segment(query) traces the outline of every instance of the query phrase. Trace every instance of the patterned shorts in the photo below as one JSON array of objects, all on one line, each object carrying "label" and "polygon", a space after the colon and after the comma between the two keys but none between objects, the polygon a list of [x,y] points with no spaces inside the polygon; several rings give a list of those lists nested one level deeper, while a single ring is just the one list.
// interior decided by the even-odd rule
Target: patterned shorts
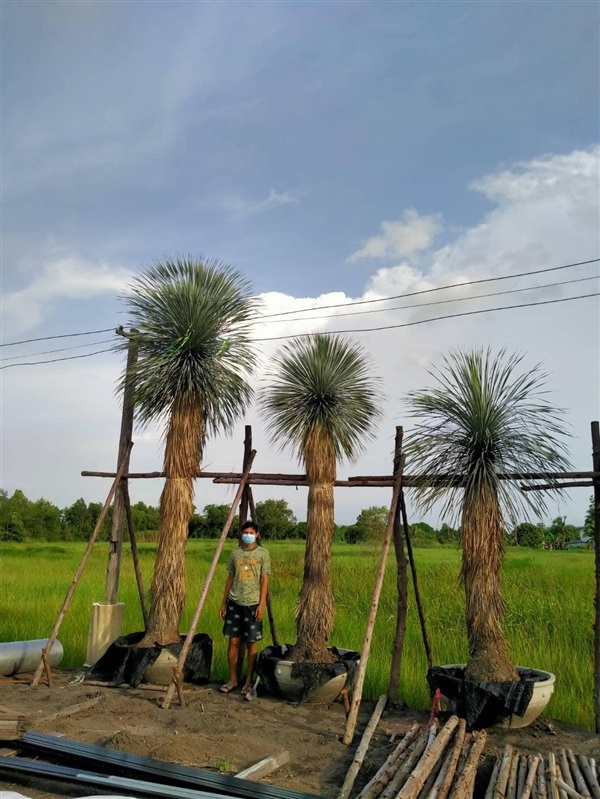
[{"label": "patterned shorts", "polygon": [[242,606],[230,600],[227,600],[225,617],[223,629],[223,636],[230,638],[239,638],[244,641],[249,642],[256,642],[262,639],[262,620],[259,621],[255,619],[255,612],[258,605]]}]

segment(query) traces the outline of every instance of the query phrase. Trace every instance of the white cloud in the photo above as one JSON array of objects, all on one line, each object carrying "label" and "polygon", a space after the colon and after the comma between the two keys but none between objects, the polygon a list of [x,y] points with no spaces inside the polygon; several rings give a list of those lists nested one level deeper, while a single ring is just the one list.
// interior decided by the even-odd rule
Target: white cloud
[{"label": "white cloud", "polygon": [[75,300],[86,299],[102,295],[114,295],[123,289],[132,277],[127,270],[103,264],[95,265],[74,257],[70,257],[51,261],[43,265],[41,270],[26,287],[17,291],[4,293],[1,299],[3,327],[16,335],[36,327],[43,318],[45,310],[55,301],[62,298]]},{"label": "white cloud", "polygon": [[[473,184],[474,189],[496,204],[480,223],[465,230],[445,246],[429,254],[426,274],[404,265],[378,271],[369,282],[369,287],[383,296],[430,286],[421,284],[424,280],[430,285],[446,285],[473,279],[531,271],[589,259],[599,256],[600,186],[600,147],[518,164],[512,169],[488,175]],[[538,283],[544,283],[581,276],[567,271],[538,277]],[[472,293],[494,290],[494,284],[483,289],[471,289]]]},{"label": "white cloud", "polygon": [[347,259],[349,263],[365,259],[402,258],[409,257],[416,253],[430,248],[436,235],[442,230],[442,220],[441,215],[437,214],[421,217],[413,207],[403,211],[400,221],[383,221],[380,226],[381,233],[368,239],[362,247]]},{"label": "white cloud", "polygon": [[248,200],[241,197],[226,197],[217,203],[218,207],[231,213],[238,216],[247,216],[276,208],[297,202],[296,198],[288,191],[280,193],[274,189],[270,189],[267,197],[261,200]]}]

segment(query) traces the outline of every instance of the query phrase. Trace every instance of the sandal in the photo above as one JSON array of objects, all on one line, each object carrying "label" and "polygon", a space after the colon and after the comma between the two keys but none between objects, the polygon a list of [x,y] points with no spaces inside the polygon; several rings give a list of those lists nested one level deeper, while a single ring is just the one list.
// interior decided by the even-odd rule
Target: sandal
[{"label": "sandal", "polygon": [[219,687],[219,691],[223,693],[229,693],[234,691],[237,687],[237,685],[232,685],[229,683],[225,683]]},{"label": "sandal", "polygon": [[241,695],[245,697],[252,689],[252,686],[250,685],[245,684],[241,690]]}]

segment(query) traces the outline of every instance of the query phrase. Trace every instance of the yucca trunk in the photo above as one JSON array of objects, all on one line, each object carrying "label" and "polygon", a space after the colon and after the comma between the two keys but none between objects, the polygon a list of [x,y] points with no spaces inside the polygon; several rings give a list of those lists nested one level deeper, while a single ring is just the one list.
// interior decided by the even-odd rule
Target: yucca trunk
[{"label": "yucca trunk", "polygon": [[503,630],[505,607],[500,588],[500,574],[504,551],[503,524],[497,495],[491,488],[480,488],[467,493],[464,499],[462,518],[462,575],[466,597],[466,622],[470,659],[465,672],[465,678],[478,682],[519,680],[518,675],[508,655],[508,646]]},{"label": "yucca trunk", "polygon": [[303,582],[296,609],[297,641],[290,654],[290,659],[297,661],[318,662],[330,662],[333,658],[326,647],[334,624],[335,608],[330,575],[331,552],[334,529],[334,493],[333,484],[336,478],[336,463],[333,443],[330,436],[314,428],[307,436],[303,449],[307,480],[309,484],[307,512],[307,532]]},{"label": "yucca trunk", "polygon": [[203,432],[201,408],[197,400],[184,397],[175,404],[170,418],[165,447],[164,470],[166,478],[160,501],[160,515],[157,553],[150,592],[151,608],[147,632],[139,646],[164,645],[181,642],[179,625],[185,602],[185,552],[188,535],[188,524],[193,511],[193,480],[198,471],[202,453]]}]

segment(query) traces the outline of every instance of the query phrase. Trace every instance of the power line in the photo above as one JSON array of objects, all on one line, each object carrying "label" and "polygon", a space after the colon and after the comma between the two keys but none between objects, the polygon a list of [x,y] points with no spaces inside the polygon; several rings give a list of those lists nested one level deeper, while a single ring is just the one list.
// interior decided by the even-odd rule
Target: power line
[{"label": "power line", "polygon": [[437,321],[492,312],[512,309],[545,305],[600,296],[600,292],[590,294],[522,304],[510,306],[503,306],[495,308],[483,309],[436,317],[404,323],[379,327],[333,331],[320,331],[254,339],[253,341],[258,342],[269,341],[307,337],[317,335],[330,335],[350,333],[354,333],[375,332],[385,330],[401,328]]},{"label": "power line", "polygon": [[1,366],[0,370],[23,366],[27,366],[51,363],[68,360],[85,358],[108,352],[115,352],[111,347],[106,349],[81,355],[58,358],[40,361],[29,362],[10,364],[6,366]]},{"label": "power line", "polygon": [[64,334],[41,337],[24,340],[5,343],[0,344],[0,347],[13,346],[22,344],[61,338],[90,335],[113,331],[116,328],[112,327],[113,328],[76,333]]},{"label": "power line", "polygon": [[[378,299],[357,301],[310,308],[310,307],[265,315],[262,319],[268,319],[309,311],[318,311],[341,307],[346,307],[383,302],[455,288],[509,279],[555,271],[600,262],[600,257],[589,260],[567,264],[555,267],[489,278],[466,281],[459,283],[386,297]],[[115,328],[109,328],[100,330],[41,337],[5,343],[0,343],[0,347],[4,347],[68,337],[73,337],[97,334],[111,331]]]},{"label": "power line", "polygon": [[281,312],[265,315],[262,319],[269,319],[273,317],[285,316],[306,311],[315,310],[326,310],[334,308],[370,304],[378,302],[385,302],[449,289],[510,279],[526,276],[556,271],[599,262],[600,258],[596,258],[585,261],[567,264],[555,267],[495,277],[474,280],[406,293],[377,299],[367,300],[353,301],[349,303],[341,303],[324,306],[319,306],[315,308],[305,308]]},{"label": "power line", "polygon": [[[320,335],[333,335],[337,334],[375,332],[408,327],[443,320],[487,313],[499,311],[546,305],[595,297],[600,296],[600,291],[590,294],[521,304],[517,305],[475,310],[398,324],[378,327],[335,331],[322,331],[253,339],[254,342],[258,342],[290,339]],[[114,352],[113,348],[106,349],[81,355],[31,362],[18,363],[0,367],[0,370],[22,366],[36,365],[89,357],[108,352]]]},{"label": "power line", "polygon": [[[592,258],[587,261],[579,261],[569,264],[564,264],[543,269],[538,269],[528,272],[519,272],[513,275],[501,275],[497,277],[490,277],[464,281],[434,288],[417,291],[413,291],[373,300],[357,300],[346,303],[339,303],[331,305],[322,305],[315,308],[298,308],[292,311],[281,311],[279,313],[267,314],[261,319],[272,319],[276,317],[287,316],[305,311],[323,311],[335,308],[346,308],[358,305],[368,305],[378,302],[386,302],[430,293],[450,289],[477,285],[483,283],[492,283],[497,281],[542,274],[546,272],[555,272],[562,269],[570,269],[577,266],[598,263],[600,258]],[[89,330],[79,333],[63,333],[52,336],[45,336],[1,343],[0,347],[13,347],[19,344],[28,344],[38,341],[47,341],[60,338],[71,338],[77,336],[90,336],[99,333],[110,333],[115,327],[110,327],[100,330]],[[289,336],[276,336],[271,338],[255,339],[255,341],[273,341],[277,339],[290,338]],[[57,358],[49,361],[39,361],[39,363],[51,363],[68,358]],[[439,303],[423,303],[422,305],[435,305],[444,302],[451,302],[456,300],[446,300]],[[451,316],[436,317],[430,321],[453,318]],[[513,305],[506,308],[524,308],[528,305]],[[11,364],[0,368],[7,369],[11,366],[19,366],[20,364]],[[24,366],[33,366],[36,362],[32,362],[21,364]],[[346,332],[350,333],[359,331],[347,330],[349,331],[330,331],[331,333],[338,332]],[[311,333],[298,333],[299,336],[314,335]],[[489,311],[500,310],[506,310],[503,308],[490,308]],[[386,308],[385,310],[403,310],[400,308]],[[419,322],[412,322],[407,324],[422,324],[423,320]],[[591,297],[597,296],[594,294],[588,294],[582,296]],[[515,289],[514,291],[526,291],[530,289]],[[530,288],[546,288],[546,286],[536,286]],[[498,294],[508,294],[513,292],[498,292]],[[484,313],[484,311],[473,311],[470,313]],[[453,316],[463,316],[468,314],[453,314]],[[530,303],[534,305],[542,305],[545,303]],[[317,319],[320,317],[307,317],[307,319]],[[574,297],[569,299],[582,299],[583,297]],[[353,314],[340,314],[340,316],[349,316]],[[483,294],[479,297],[494,296]],[[560,302],[560,300],[552,300],[548,302]],[[100,352],[107,352],[110,350],[100,350]],[[376,331],[381,328],[371,328]],[[80,355],[75,357],[89,357]],[[585,280],[592,278],[581,278]],[[94,355],[99,353],[89,353]]]},{"label": "power line", "polygon": [[[352,311],[335,315],[334,319],[352,315],[363,315],[375,313],[382,313],[399,310],[410,309],[416,309],[431,306],[451,303],[464,302],[485,298],[493,297],[559,286],[600,279],[600,275],[593,275],[593,276],[570,280],[538,285],[503,291],[458,298],[452,298],[430,302],[415,304],[410,304],[388,308],[375,309],[360,311]],[[325,318],[331,318],[330,314],[318,316],[301,317],[288,320],[288,322],[307,321],[317,320]],[[272,324],[281,323],[283,320],[267,318],[266,324]],[[313,309],[316,312],[322,309],[318,307]]]},{"label": "power line", "polygon": [[71,347],[60,348],[28,354],[28,355],[13,356],[8,358],[4,358],[0,356],[0,361],[3,362],[17,360],[28,357],[37,357],[41,355],[50,354],[58,352],[70,351],[72,350],[99,345],[112,342],[114,339],[104,339],[106,340],[97,341]]}]

